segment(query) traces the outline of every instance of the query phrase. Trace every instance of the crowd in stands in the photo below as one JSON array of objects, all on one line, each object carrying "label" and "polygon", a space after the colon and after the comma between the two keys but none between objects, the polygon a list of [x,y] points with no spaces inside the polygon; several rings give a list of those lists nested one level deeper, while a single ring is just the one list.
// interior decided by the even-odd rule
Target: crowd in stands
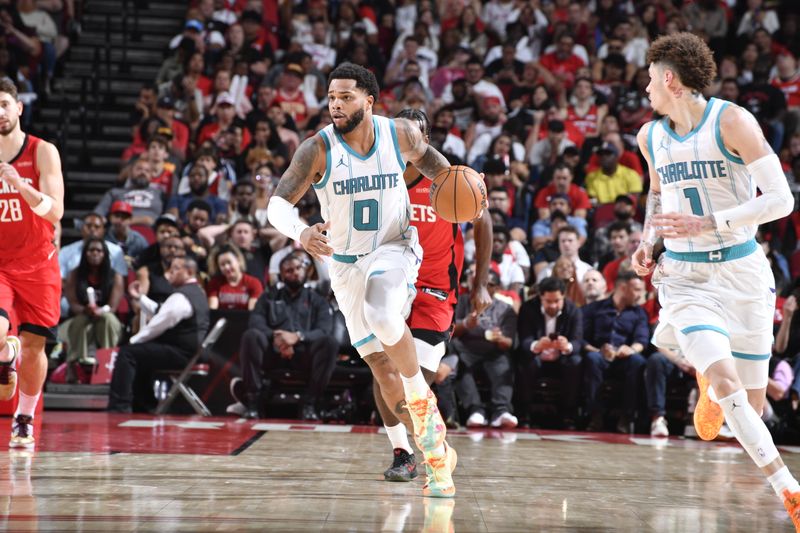
[{"label": "crowd in stands", "polygon": [[[335,309],[324,262],[316,261],[270,226],[265,213],[268,200],[299,143],[332,122],[326,104],[326,74],[346,60],[374,71],[382,89],[373,112],[390,117],[405,108],[423,109],[432,120],[431,142],[455,164],[467,164],[484,173],[494,227],[490,290],[496,303],[477,320],[470,315],[468,298],[459,300],[453,339],[443,375],[452,377],[461,409],[451,419],[474,426],[531,421],[529,409],[544,379],[558,384],[559,421],[565,427],[604,428],[609,409],[617,409],[616,428],[628,432],[637,415],[655,435],[664,435],[668,383],[692,381],[693,369],[681,354],[654,348],[648,339],[658,320],[659,304],[650,280],[633,276],[629,258],[639,243],[649,174],[634,137],[641,126],[655,117],[645,91],[649,78],[645,56],[650,42],[659,35],[688,30],[702,37],[714,51],[719,73],[705,96],[732,100],[753,112],[793,185],[800,181],[800,95],[798,12],[794,1],[672,0],[529,0],[400,0],[392,2],[304,0],[300,2],[195,0],[188,9],[184,29],[171,41],[156,79],[143,85],[130,118],[132,141],[122,156],[118,183],[85,219],[82,246],[61,252],[66,295],[64,336],[74,336],[76,320],[87,308],[80,287],[92,286],[102,296],[90,313],[105,305],[118,312],[117,275],[156,302],[164,302],[173,290],[164,277],[173,257],[193,257],[211,308],[255,310],[241,349],[248,354],[247,395],[259,393],[252,365],[292,360],[290,353],[325,352],[317,338],[329,325],[314,326],[291,311],[283,319],[274,313],[275,302],[297,298],[283,270],[298,267],[307,286],[315,290],[314,306]],[[771,398],[790,411],[799,403],[800,321],[795,311],[800,290],[800,214],[791,217],[760,228],[758,237],[771,261],[779,292]],[[301,216],[310,223],[322,221],[313,190],[296,204]],[[111,319],[93,327],[96,343],[115,343],[119,328]],[[308,403],[317,403],[330,367],[317,361]],[[464,287],[468,287],[475,247],[467,224]],[[70,358],[86,359],[85,341],[70,341]],[[102,253],[96,237],[106,235]],[[129,315],[142,312],[134,301]]]}]

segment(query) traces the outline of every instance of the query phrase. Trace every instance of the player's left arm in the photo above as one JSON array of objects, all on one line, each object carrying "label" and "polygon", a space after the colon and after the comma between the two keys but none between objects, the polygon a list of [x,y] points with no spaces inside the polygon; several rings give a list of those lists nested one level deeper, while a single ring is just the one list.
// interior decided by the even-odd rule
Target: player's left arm
[{"label": "player's left arm", "polygon": [[8,163],[0,163],[0,178],[16,189],[31,208],[34,213],[55,225],[59,222],[63,215],[64,207],[63,208],[64,187],[59,154],[52,144],[42,141],[38,147],[36,155],[36,164],[40,174],[39,191],[21,179],[16,169]]},{"label": "player's left arm", "polygon": [[423,175],[432,179],[443,171],[450,168],[449,162],[441,153],[426,142],[424,136],[417,125],[406,119],[396,117],[394,121],[397,133],[399,148],[404,160],[412,162]]},{"label": "player's left arm", "polygon": [[479,315],[492,304],[492,299],[488,292],[488,276],[491,259],[492,246],[493,242],[493,224],[488,210],[484,209],[480,217],[473,221],[475,246],[476,247],[475,256],[476,275],[470,297],[472,311]]}]

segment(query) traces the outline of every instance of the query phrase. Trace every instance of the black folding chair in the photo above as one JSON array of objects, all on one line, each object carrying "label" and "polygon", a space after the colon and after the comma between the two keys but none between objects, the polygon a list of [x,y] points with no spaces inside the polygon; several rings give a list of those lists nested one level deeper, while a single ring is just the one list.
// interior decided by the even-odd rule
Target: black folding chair
[{"label": "black folding chair", "polygon": [[169,393],[157,406],[155,413],[159,415],[164,414],[169,408],[179,393],[184,397],[198,415],[205,416],[211,416],[211,412],[197,394],[187,384],[189,379],[194,376],[208,376],[209,364],[200,362],[206,350],[215,344],[226,326],[226,318],[219,318],[208,333],[195,354],[188,362],[184,369],[179,371],[162,371],[157,374],[170,378],[172,384]]}]

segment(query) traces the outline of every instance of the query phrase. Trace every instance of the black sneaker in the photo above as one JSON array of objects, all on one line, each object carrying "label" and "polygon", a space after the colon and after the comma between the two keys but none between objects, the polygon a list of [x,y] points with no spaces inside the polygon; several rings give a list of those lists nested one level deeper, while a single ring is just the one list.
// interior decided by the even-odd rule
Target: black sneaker
[{"label": "black sneaker", "polygon": [[393,463],[384,473],[384,477],[386,481],[403,482],[409,482],[418,476],[417,468],[414,454],[407,451],[401,448],[395,448],[393,452],[394,456]]}]

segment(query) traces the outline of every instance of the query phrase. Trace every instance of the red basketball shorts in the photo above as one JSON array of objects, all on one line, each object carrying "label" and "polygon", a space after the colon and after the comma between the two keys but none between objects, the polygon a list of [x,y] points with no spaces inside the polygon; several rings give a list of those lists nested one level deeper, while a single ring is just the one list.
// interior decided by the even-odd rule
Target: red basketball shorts
[{"label": "red basketball shorts", "polygon": [[53,248],[50,252],[45,251],[30,258],[4,261],[0,260],[0,308],[16,318],[19,331],[26,331],[42,336],[54,339],[60,316],[61,281],[57,250]]},{"label": "red basketball shorts", "polygon": [[436,342],[430,342],[435,339],[422,339],[434,345],[441,341],[448,342],[453,321],[454,309],[453,305],[448,298],[443,300],[421,288],[417,287],[418,292],[412,304],[412,309],[406,323],[416,338],[418,331],[434,332],[440,334]]}]

